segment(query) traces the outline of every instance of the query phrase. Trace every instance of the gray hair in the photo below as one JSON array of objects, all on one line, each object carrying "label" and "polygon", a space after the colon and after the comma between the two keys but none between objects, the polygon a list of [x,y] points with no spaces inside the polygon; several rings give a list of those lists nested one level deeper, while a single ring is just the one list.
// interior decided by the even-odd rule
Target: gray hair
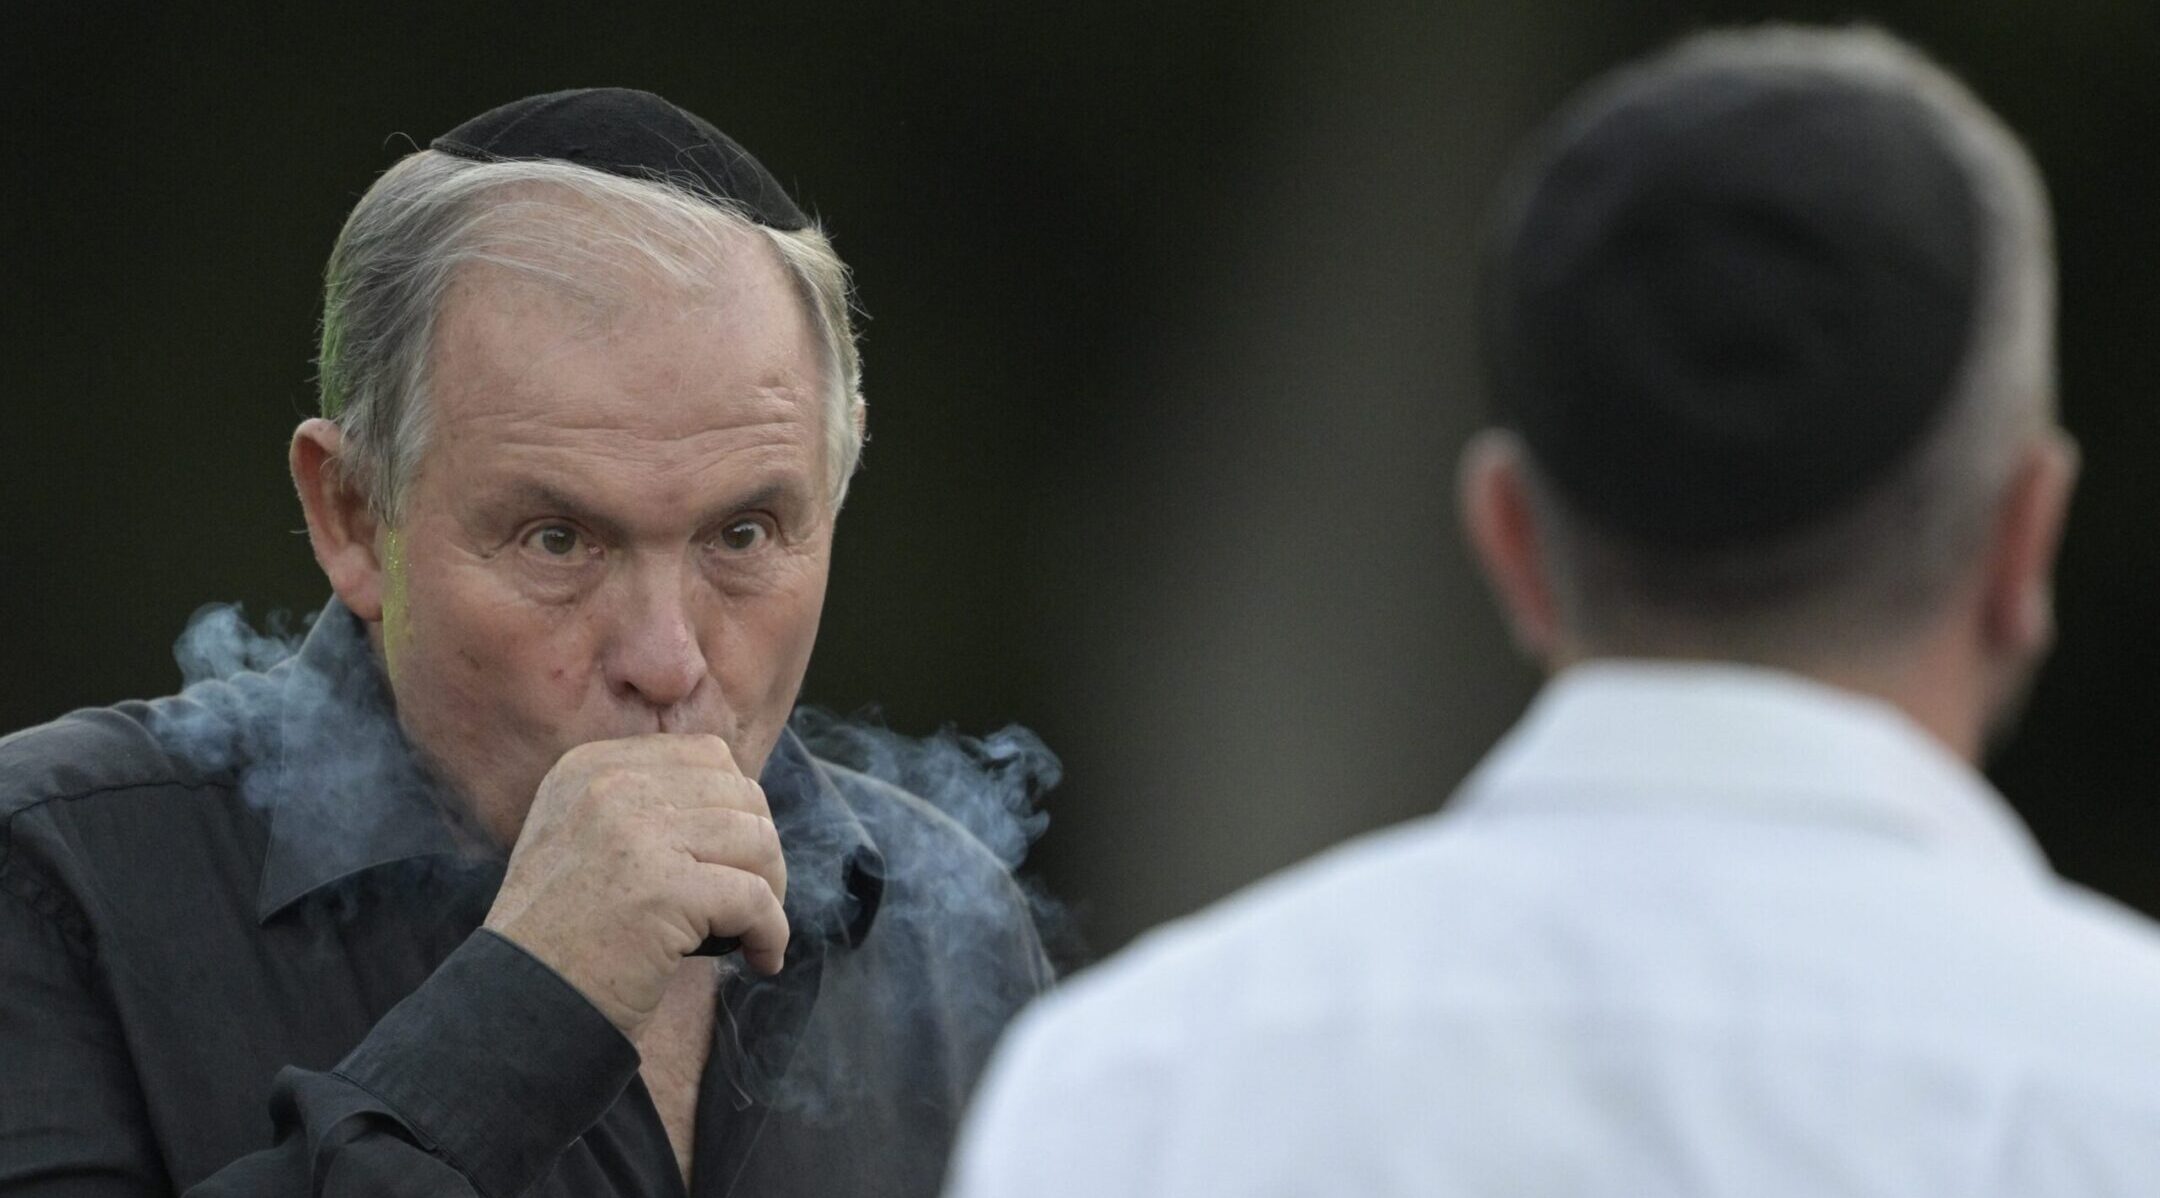
[{"label": "gray hair", "polygon": [[455,277],[467,265],[490,264],[536,280],[574,301],[603,309],[631,298],[638,281],[658,281],[690,295],[712,286],[728,252],[748,235],[772,245],[812,319],[822,346],[825,458],[829,495],[837,510],[860,457],[864,409],[848,272],[820,227],[776,231],[731,208],[660,180],[633,179],[548,160],[483,162],[422,150],[395,163],[362,198],[346,221],[327,265],[319,367],[320,411],[344,431],[340,469],[387,523],[398,523],[403,495],[430,433],[429,377],[435,326]]},{"label": "gray hair", "polygon": [[1923,440],[1892,473],[1842,510],[1775,541],[1707,554],[1653,549],[1592,528],[1532,466],[1532,498],[1547,538],[1542,550],[1566,628],[1599,651],[1665,653],[1692,650],[1763,661],[1871,650],[1910,631],[1936,612],[1977,558],[2022,449],[2055,422],[2055,267],[2048,204],[2040,175],[2018,139],[1954,77],[1906,43],[1873,28],[1827,30],[1775,26],[1703,34],[1682,42],[1648,70],[1686,72],[1702,68],[1801,73],[1914,97],[1970,180],[1978,223],[1978,280],[1969,347],[1945,410]]}]

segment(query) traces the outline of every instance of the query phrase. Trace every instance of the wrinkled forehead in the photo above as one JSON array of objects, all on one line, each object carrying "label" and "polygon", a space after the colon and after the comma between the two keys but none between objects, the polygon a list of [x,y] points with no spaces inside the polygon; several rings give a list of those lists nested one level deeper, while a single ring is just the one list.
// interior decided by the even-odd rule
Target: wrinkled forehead
[{"label": "wrinkled forehead", "polygon": [[463,265],[439,315],[429,363],[434,446],[470,470],[504,459],[544,467],[551,453],[618,474],[682,472],[724,462],[774,469],[794,461],[811,474],[821,466],[820,354],[815,332],[772,250],[752,240],[711,284],[686,288],[651,279],[602,291],[557,279],[525,262],[474,261]]},{"label": "wrinkled forehead", "polygon": [[526,288],[599,317],[619,308],[689,306],[714,302],[785,276],[785,268],[769,239],[745,218],[716,206],[649,189],[594,195],[546,179],[507,183],[488,192],[468,216],[472,226],[450,266],[452,287]]}]

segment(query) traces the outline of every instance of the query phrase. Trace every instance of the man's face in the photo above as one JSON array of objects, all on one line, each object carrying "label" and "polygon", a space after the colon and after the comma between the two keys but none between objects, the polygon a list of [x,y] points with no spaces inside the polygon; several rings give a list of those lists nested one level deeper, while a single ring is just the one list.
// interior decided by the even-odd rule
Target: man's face
[{"label": "man's face", "polygon": [[718,734],[754,778],[783,729],[811,654],[826,584],[833,516],[825,483],[818,339],[773,249],[744,237],[719,288],[691,302],[656,288],[631,305],[596,316],[494,267],[462,274],[441,312],[432,362],[432,438],[408,486],[401,526],[380,536],[385,598],[379,635],[402,724],[418,748],[457,789],[494,840],[513,844],[540,780],[564,752],[582,743],[656,731]]}]

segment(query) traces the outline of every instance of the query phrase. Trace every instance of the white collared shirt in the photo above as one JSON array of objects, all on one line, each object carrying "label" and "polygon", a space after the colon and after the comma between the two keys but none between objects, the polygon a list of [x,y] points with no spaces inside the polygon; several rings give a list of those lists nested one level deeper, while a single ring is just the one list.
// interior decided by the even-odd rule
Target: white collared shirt
[{"label": "white collared shirt", "polygon": [[1785,675],[1736,667],[1603,662],[1564,673],[1466,784],[1449,811],[1345,845],[1140,942],[1030,1010],[1007,1038],[979,1095],[951,1175],[955,1198],[1265,1195],[1738,1196],[2160,1195],[2160,933],[2140,917],[2054,877],[2021,824],[1985,782],[1891,707]]}]

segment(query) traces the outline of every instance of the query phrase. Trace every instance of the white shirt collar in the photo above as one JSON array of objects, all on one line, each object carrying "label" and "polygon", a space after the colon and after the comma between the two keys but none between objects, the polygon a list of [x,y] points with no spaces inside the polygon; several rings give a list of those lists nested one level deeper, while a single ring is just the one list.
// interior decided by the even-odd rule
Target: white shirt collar
[{"label": "white shirt collar", "polygon": [[1638,813],[1831,825],[1893,838],[1928,849],[1972,856],[2029,876],[2047,876],[2048,862],[2005,800],[1976,772],[1891,704],[1778,671],[1732,664],[1598,661],[1569,668],[1547,685],[1524,718],[1466,782],[1452,809],[1471,819],[1529,812]]}]

